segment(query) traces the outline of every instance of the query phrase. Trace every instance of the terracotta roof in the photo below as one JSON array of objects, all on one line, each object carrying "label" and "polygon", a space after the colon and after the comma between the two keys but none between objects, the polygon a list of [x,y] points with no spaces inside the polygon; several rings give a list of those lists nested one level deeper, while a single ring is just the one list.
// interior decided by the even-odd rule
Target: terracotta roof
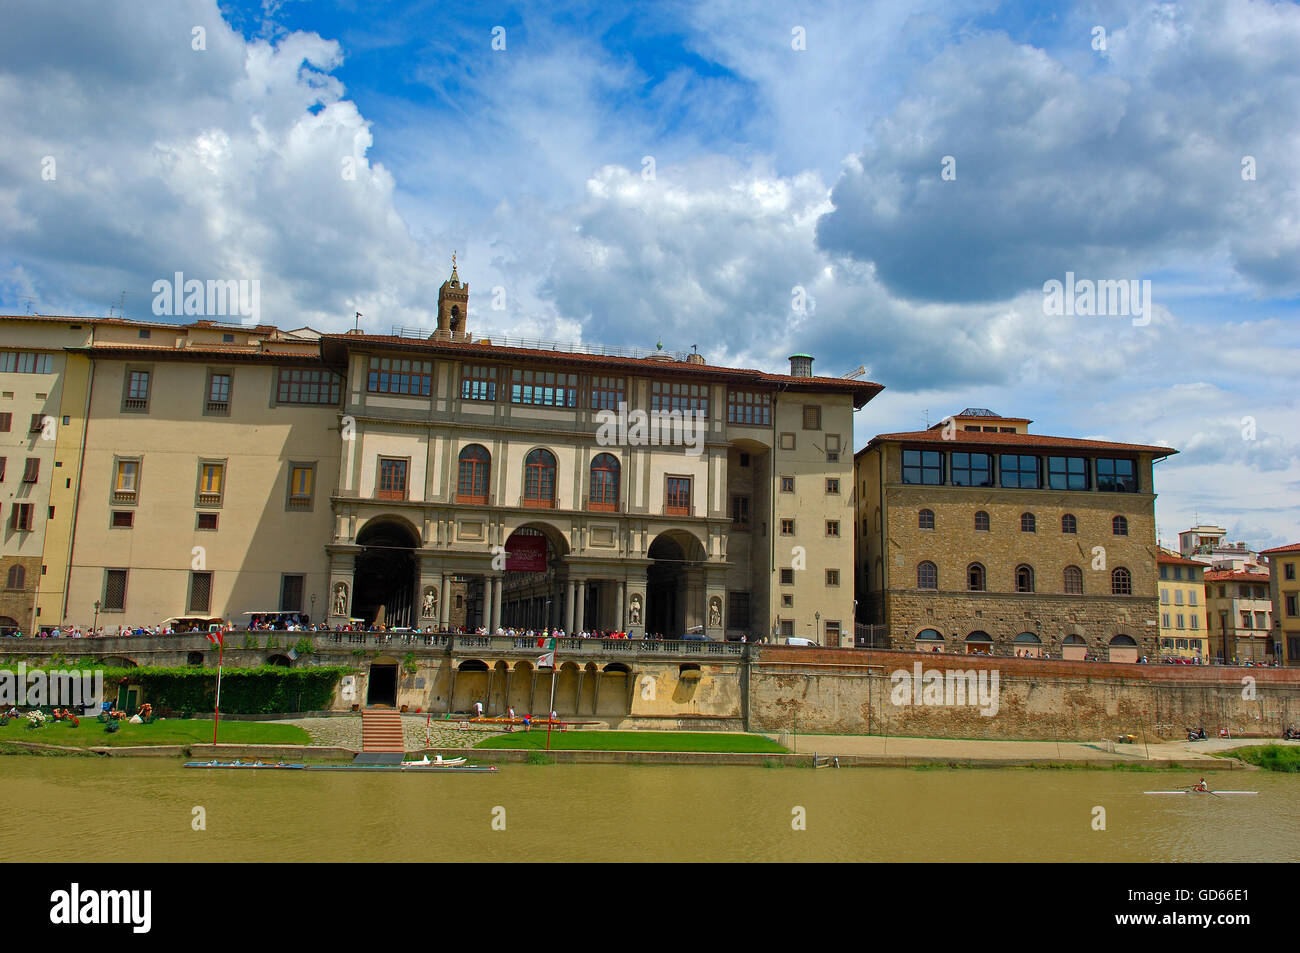
[{"label": "terracotta roof", "polygon": [[777,385],[793,389],[843,392],[853,394],[855,408],[860,407],[884,389],[884,385],[868,381],[833,377],[796,377],[750,369],[649,357],[637,358],[497,345],[472,342],[436,341],[384,335],[350,334],[326,334],[321,337],[323,355],[328,345],[348,347],[376,346],[433,355],[445,354],[485,360],[523,358],[548,364],[577,365],[633,371],[646,376],[692,376],[732,380],[738,383],[759,383]]},{"label": "terracotta roof", "polygon": [[1258,555],[1268,555],[1290,553],[1300,553],[1300,543],[1296,543],[1261,551]]},{"label": "terracotta roof", "polygon": [[1257,583],[1265,583],[1269,581],[1269,574],[1263,572],[1225,571],[1210,571],[1205,574],[1205,580],[1209,582],[1230,581],[1247,581]]},{"label": "terracotta roof", "polygon": [[1023,433],[992,433],[956,431],[954,439],[944,440],[941,431],[932,430],[880,434],[874,437],[860,453],[878,443],[889,441],[930,444],[944,444],[956,449],[962,449],[973,445],[994,448],[1023,449],[1065,449],[1140,452],[1150,453],[1157,457],[1165,457],[1178,453],[1174,448],[1146,445],[1140,445]]},{"label": "terracotta roof", "polygon": [[204,345],[176,347],[107,343],[100,343],[86,347],[71,347],[64,350],[100,357],[150,357],[158,359],[217,358],[228,360],[304,361],[320,363],[319,354],[311,352],[264,349],[245,346],[219,345]]},{"label": "terracotta roof", "polygon": [[146,328],[154,329],[158,328],[180,330],[189,328],[241,330],[247,332],[271,332],[279,330],[275,325],[262,324],[256,325],[245,325],[240,322],[219,322],[212,319],[199,319],[190,324],[161,321],[150,321],[134,319],[68,315],[0,315],[0,321],[4,320],[88,324]]},{"label": "terracotta roof", "polygon": [[1199,561],[1181,556],[1181,555],[1162,550],[1157,554],[1157,561],[1159,564],[1192,566],[1198,566],[1203,568],[1207,568],[1207,564]]}]

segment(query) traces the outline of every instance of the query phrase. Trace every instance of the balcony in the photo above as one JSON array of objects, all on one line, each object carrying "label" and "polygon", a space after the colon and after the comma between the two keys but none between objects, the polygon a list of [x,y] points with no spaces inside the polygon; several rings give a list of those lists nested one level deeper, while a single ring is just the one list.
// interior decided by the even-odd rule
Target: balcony
[{"label": "balcony", "polygon": [[148,402],[147,398],[129,397],[124,399],[123,404],[123,409],[127,411],[143,411],[147,410]]}]

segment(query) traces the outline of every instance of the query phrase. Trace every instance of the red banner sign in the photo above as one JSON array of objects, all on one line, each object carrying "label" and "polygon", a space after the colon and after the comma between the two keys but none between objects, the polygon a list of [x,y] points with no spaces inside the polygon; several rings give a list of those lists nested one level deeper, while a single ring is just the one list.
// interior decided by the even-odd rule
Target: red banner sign
[{"label": "red banner sign", "polygon": [[515,535],[507,543],[506,571],[545,572],[547,568],[547,544],[544,536],[531,536]]}]

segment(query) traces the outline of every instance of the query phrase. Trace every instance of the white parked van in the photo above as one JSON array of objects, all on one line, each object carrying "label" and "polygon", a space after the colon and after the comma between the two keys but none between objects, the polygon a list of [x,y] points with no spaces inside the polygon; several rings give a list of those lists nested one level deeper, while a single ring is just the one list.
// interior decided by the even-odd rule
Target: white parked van
[{"label": "white parked van", "polygon": [[793,646],[798,646],[819,647],[820,644],[810,639],[798,637],[791,637],[786,640],[786,644]]}]

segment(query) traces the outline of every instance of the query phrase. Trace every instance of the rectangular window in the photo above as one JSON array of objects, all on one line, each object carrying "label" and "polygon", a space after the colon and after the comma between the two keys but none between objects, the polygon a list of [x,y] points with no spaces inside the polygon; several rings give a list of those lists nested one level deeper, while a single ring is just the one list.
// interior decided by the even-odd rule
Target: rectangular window
[{"label": "rectangular window", "polygon": [[0,413],[0,432],[10,432],[12,425],[12,415],[9,411],[4,413]]},{"label": "rectangular window", "polygon": [[803,430],[821,430],[821,409],[820,405],[805,405],[803,408]]},{"label": "rectangular window", "polygon": [[105,569],[103,598],[101,607],[102,611],[124,611],[128,571],[124,569]]},{"label": "rectangular window", "polygon": [[1284,563],[1284,579],[1291,581],[1295,580],[1296,576],[1296,567],[1294,563]]},{"label": "rectangular window", "polygon": [[750,592],[728,592],[728,611],[727,628],[732,629],[747,630],[750,626]]},{"label": "rectangular window", "polygon": [[793,600],[794,598],[793,594],[783,593],[781,596],[781,604],[782,608],[793,608],[794,604]]},{"label": "rectangular window", "polygon": [[31,415],[29,426],[29,433],[38,433],[42,432],[43,428],[44,415],[40,413],[36,413]]},{"label": "rectangular window", "polygon": [[0,482],[3,482],[5,478],[6,464],[7,458],[0,457]]},{"label": "rectangular window", "polygon": [[795,481],[794,477],[782,476],[780,479],[780,491],[783,492],[793,493],[795,488]]},{"label": "rectangular window", "polygon": [[1184,594],[1181,589],[1177,589],[1174,594],[1175,596],[1175,604],[1180,606],[1184,604]]},{"label": "rectangular window", "polygon": [[314,479],[315,464],[293,464],[289,467],[288,509],[309,510],[313,507]]},{"label": "rectangular window", "polygon": [[999,462],[1001,486],[1005,488],[1038,488],[1040,484],[1040,462],[1038,457],[1023,455],[1001,455]]},{"label": "rectangular window", "polygon": [[210,531],[214,531],[218,529],[219,521],[219,514],[212,512],[200,512],[196,514],[196,530]]},{"label": "rectangular window", "polygon": [[461,371],[461,390],[460,395],[462,400],[495,401],[497,390],[497,367],[490,365],[463,365]]},{"label": "rectangular window", "polygon": [[620,404],[626,402],[624,378],[616,377],[592,376],[590,390],[590,410],[610,410],[617,411]]},{"label": "rectangular window", "polygon": [[134,512],[129,510],[118,510],[112,512],[112,517],[111,526],[114,528],[133,528],[133,522]]},{"label": "rectangular window", "polygon": [[731,499],[732,519],[732,526],[748,528],[750,523],[750,497],[742,495],[733,495]]},{"label": "rectangular window", "polygon": [[26,458],[23,479],[23,483],[37,483],[39,480],[39,467],[40,463],[39,458]]},{"label": "rectangular window", "polygon": [[691,477],[667,477],[667,498],[666,511],[667,515],[687,516],[691,514]]},{"label": "rectangular window", "polygon": [[793,620],[780,620],[780,636],[783,638],[788,639],[794,636],[794,624]]},{"label": "rectangular window", "polygon": [[1170,628],[1170,613],[1162,613],[1162,626],[1167,629]]},{"label": "rectangular window", "polygon": [[951,456],[951,464],[950,477],[952,485],[959,486],[992,487],[993,483],[992,455],[983,453],[954,452]]},{"label": "rectangular window", "polygon": [[397,459],[379,458],[379,475],[377,493],[377,499],[402,500],[406,498],[408,461],[404,459]]},{"label": "rectangular window", "polygon": [[836,434],[827,434],[825,438],[826,444],[826,448],[827,462],[835,463],[839,462],[840,444],[840,436]]},{"label": "rectangular window", "polygon": [[1168,566],[1161,566],[1159,572],[1159,578],[1164,580],[1168,578]]},{"label": "rectangular window", "polygon": [[12,505],[11,518],[11,527],[18,531],[30,531],[33,527],[33,521],[34,505],[29,503],[16,503]]},{"label": "rectangular window", "polygon": [[792,519],[780,519],[780,529],[781,535],[795,535],[795,521]]},{"label": "rectangular window", "polygon": [[762,426],[771,426],[771,395],[767,393],[730,390],[728,394],[728,423]]},{"label": "rectangular window", "polygon": [[1136,463],[1130,459],[1098,458],[1096,462],[1096,471],[1097,489],[1101,491],[1118,492],[1137,492]]},{"label": "rectangular window", "polygon": [[1054,457],[1048,457],[1048,484],[1051,489],[1064,490],[1088,490],[1088,462],[1086,458],[1076,457]]},{"label": "rectangular window", "polygon": [[331,371],[320,369],[282,367],[278,369],[277,388],[277,403],[288,404],[337,405],[340,401],[342,379]]},{"label": "rectangular window", "polygon": [[1267,613],[1262,611],[1260,611],[1255,613],[1256,627],[1258,629],[1263,630],[1268,628]]},{"label": "rectangular window", "polygon": [[52,356],[48,354],[6,351],[0,353],[0,372],[6,372],[48,374],[52,372]]},{"label": "rectangular window", "polygon": [[1179,629],[1185,629],[1185,615],[1182,613],[1178,613],[1176,616],[1176,627]]},{"label": "rectangular window", "polygon": [[1161,604],[1168,605],[1170,600],[1169,599],[1169,590],[1165,588],[1160,588],[1160,600]]},{"label": "rectangular window", "polygon": [[780,568],[780,585],[794,585],[794,572],[793,568]]},{"label": "rectangular window", "polygon": [[1194,630],[1199,629],[1199,616],[1196,614],[1191,614],[1189,621],[1190,621],[1190,628]]},{"label": "rectangular window", "polygon": [[228,415],[230,411],[230,406],[233,376],[229,371],[209,371],[206,392],[206,398],[203,412],[208,415]]},{"label": "rectangular window", "polygon": [[426,397],[430,395],[431,389],[432,362],[372,356],[369,360],[367,387],[369,392]]},{"label": "rectangular window", "polygon": [[940,485],[942,481],[942,454],[937,451],[903,450],[902,483],[909,484]]},{"label": "rectangular window", "polygon": [[796,437],[794,433],[781,433],[779,436],[779,445],[781,450],[786,451],[792,451],[796,449]]},{"label": "rectangular window", "polygon": [[193,613],[206,613],[210,611],[211,600],[212,572],[191,572],[187,611]]},{"label": "rectangular window", "polygon": [[839,586],[840,582],[838,569],[827,569],[825,574],[826,576],[826,586]]},{"label": "rectangular window", "polygon": [[113,502],[118,503],[134,503],[138,499],[140,471],[141,463],[137,460],[118,460],[115,464]]},{"label": "rectangular window", "polygon": [[147,412],[148,408],[151,389],[151,371],[143,369],[128,369],[125,384],[125,388],[122,406],[122,412]]},{"label": "rectangular window", "polygon": [[659,381],[651,381],[651,410],[660,412],[679,411],[686,415],[707,416],[709,412],[709,385]]},{"label": "rectangular window", "polygon": [[840,521],[836,520],[829,521],[826,521],[826,536],[837,537],[840,535]]},{"label": "rectangular window", "polygon": [[1298,599],[1296,594],[1290,594],[1285,596],[1286,615],[1289,617],[1295,617],[1298,613]]},{"label": "rectangular window", "polygon": [[1241,622],[1242,628],[1248,629],[1252,627],[1253,617],[1252,613],[1249,611],[1241,611]]},{"label": "rectangular window", "polygon": [[577,374],[569,374],[516,368],[512,370],[511,403],[542,406],[577,408],[578,378]]},{"label": "rectangular window", "polygon": [[826,494],[840,494],[840,480],[837,478],[826,478]]},{"label": "rectangular window", "polygon": [[224,489],[224,463],[212,462],[202,462],[199,467],[198,504],[204,506],[220,506],[222,502]]},{"label": "rectangular window", "polygon": [[280,612],[301,612],[303,608],[303,596],[305,576],[298,574],[287,574],[282,577],[282,589],[280,603]]},{"label": "rectangular window", "polygon": [[140,329],[138,333],[138,339],[149,339],[151,336],[151,330],[147,329]]}]

